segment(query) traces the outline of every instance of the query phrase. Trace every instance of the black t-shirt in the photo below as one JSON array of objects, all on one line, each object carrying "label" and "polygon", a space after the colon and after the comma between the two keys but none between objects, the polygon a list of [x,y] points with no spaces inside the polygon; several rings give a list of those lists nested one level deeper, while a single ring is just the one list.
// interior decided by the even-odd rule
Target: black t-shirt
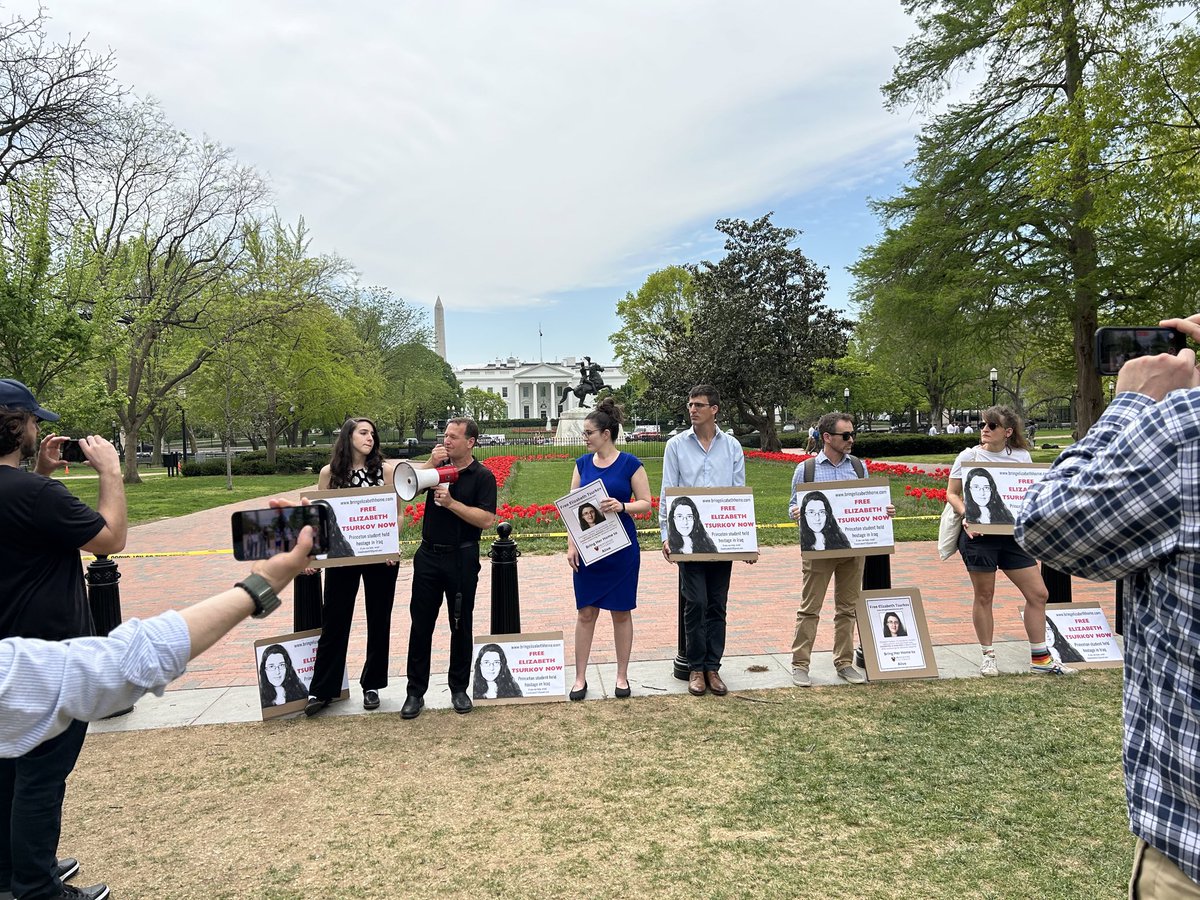
[{"label": "black t-shirt", "polygon": [[57,640],[93,634],[92,620],[86,599],[80,548],[94,538],[105,526],[104,518],[69,492],[59,481],[0,464],[0,638],[23,637]]},{"label": "black t-shirt", "polygon": [[[425,540],[435,544],[455,545],[467,542],[478,542],[482,535],[482,530],[469,524],[451,511],[436,505],[430,496],[426,503],[422,534]],[[476,460],[472,460],[471,464],[459,472],[458,480],[449,486],[451,497],[469,506],[495,513],[497,502],[497,488],[494,474]]]}]

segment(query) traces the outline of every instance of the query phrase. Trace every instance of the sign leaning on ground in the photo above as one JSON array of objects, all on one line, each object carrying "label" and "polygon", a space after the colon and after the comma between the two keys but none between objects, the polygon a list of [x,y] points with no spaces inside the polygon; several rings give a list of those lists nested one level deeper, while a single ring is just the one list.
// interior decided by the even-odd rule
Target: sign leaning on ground
[{"label": "sign leaning on ground", "polygon": [[1095,602],[1046,604],[1046,637],[1048,648],[1057,661],[1075,668],[1114,668],[1123,666],[1121,648],[1101,606]]},{"label": "sign leaning on ground", "polygon": [[800,512],[797,522],[802,553],[805,558],[812,559],[889,554],[894,553],[893,520],[887,514],[887,508],[891,505],[890,480],[886,478],[869,478],[821,483],[805,483],[805,487],[813,485],[812,489],[797,491],[797,502]]},{"label": "sign leaning on ground", "polygon": [[1013,534],[1016,518],[1020,513],[1027,491],[1043,479],[1050,468],[1050,464],[989,462],[980,461],[963,467],[963,498],[967,513],[964,517],[964,528],[983,534]]},{"label": "sign leaning on ground", "polygon": [[[315,664],[317,643],[321,634],[320,628],[278,636],[258,639],[254,642],[255,660],[263,720],[301,711],[306,704]],[[341,692],[338,699],[344,700],[349,698],[348,673],[343,669]]]},{"label": "sign leaning on ground", "polygon": [[335,522],[331,523],[330,553],[316,557],[312,565],[317,568],[394,561],[400,560],[399,531],[399,498],[394,488],[369,487],[321,491],[317,490],[304,492],[303,496],[312,501],[323,500],[333,509]]},{"label": "sign leaning on ground", "polygon": [[743,560],[758,558],[757,532],[753,493],[750,487],[672,487],[666,489],[660,501],[667,506],[668,514],[667,542],[673,557],[678,556],[690,561]]},{"label": "sign leaning on ground", "polygon": [[864,661],[869,681],[937,678],[939,674],[919,588],[901,586],[884,590],[864,591],[856,605],[858,628],[863,640]]},{"label": "sign leaning on ground", "polygon": [[478,704],[503,704],[566,701],[564,668],[565,658],[563,632],[552,632],[478,636],[474,637],[471,688],[472,699]]}]

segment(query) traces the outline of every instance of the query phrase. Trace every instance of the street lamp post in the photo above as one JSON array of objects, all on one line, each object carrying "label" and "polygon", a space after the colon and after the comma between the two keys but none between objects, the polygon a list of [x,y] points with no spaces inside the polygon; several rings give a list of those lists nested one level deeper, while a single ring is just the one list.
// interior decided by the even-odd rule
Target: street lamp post
[{"label": "street lamp post", "polygon": [[187,440],[186,413],[183,404],[186,400],[186,388],[180,387],[178,392],[180,400],[179,406],[181,414],[182,444],[182,463],[188,462],[187,451]]},{"label": "street lamp post", "polygon": [[998,371],[994,366],[990,371],[989,376],[991,387],[991,401],[993,406],[995,406],[997,401],[998,379]]},{"label": "street lamp post", "polygon": [[850,402],[851,392],[849,387],[845,387],[843,392],[843,396],[845,405],[846,412],[849,413],[850,411]]}]

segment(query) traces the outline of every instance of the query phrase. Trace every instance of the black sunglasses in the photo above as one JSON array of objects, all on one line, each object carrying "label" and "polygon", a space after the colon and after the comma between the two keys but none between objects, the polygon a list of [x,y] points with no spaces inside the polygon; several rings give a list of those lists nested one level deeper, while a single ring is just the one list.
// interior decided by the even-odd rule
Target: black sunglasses
[{"label": "black sunglasses", "polygon": [[852,431],[838,432],[826,432],[831,436],[839,436],[844,440],[850,440],[855,439],[857,435],[857,430]]},{"label": "black sunglasses", "polygon": [[985,421],[982,427],[986,427],[992,430],[997,430],[1003,427],[1000,423],[996,422]]}]

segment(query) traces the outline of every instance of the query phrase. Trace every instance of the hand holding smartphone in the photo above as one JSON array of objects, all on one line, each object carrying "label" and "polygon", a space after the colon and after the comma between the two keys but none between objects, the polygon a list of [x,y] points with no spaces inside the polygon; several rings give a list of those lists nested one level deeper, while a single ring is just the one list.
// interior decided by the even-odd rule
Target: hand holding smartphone
[{"label": "hand holding smartphone", "polygon": [[310,505],[247,510],[233,513],[231,519],[232,544],[235,560],[246,561],[266,559],[278,553],[290,551],[294,547],[300,531],[305,525],[313,526],[314,540],[311,556],[328,553],[329,543],[331,508],[320,500]]},{"label": "hand holding smartphone", "polygon": [[70,463],[86,463],[87,459],[81,447],[78,439],[71,438],[59,444],[59,455],[61,460]]},{"label": "hand holding smartphone", "polygon": [[1186,347],[1186,335],[1170,327],[1156,326],[1152,327],[1104,327],[1097,329],[1095,336],[1095,349],[1096,371],[1103,376],[1115,376],[1126,361],[1139,357],[1167,353],[1174,355]]}]

